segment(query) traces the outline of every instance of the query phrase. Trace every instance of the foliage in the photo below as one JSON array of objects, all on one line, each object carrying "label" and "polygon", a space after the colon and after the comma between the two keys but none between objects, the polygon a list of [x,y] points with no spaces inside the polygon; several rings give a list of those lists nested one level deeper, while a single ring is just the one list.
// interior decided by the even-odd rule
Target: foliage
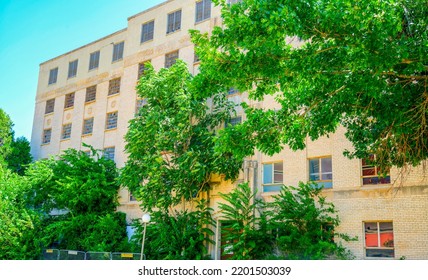
[{"label": "foliage", "polygon": [[274,197],[274,201],[268,205],[269,227],[276,236],[275,245],[279,257],[287,259],[325,259],[329,258],[342,259],[352,258],[350,252],[342,246],[338,238],[347,241],[354,240],[345,234],[341,234],[335,233],[335,228],[341,223],[333,204],[326,201],[325,197],[321,196],[321,189],[315,185],[300,183],[298,187],[284,186],[279,194]]},{"label": "foliage", "polygon": [[234,5],[227,5],[224,0],[217,0],[212,2],[222,5],[223,26],[214,28],[211,35],[191,31],[201,63],[197,83],[208,85],[200,93],[201,97],[212,95],[213,87],[234,87],[249,92],[250,100],[263,100],[266,95],[273,95],[281,108],[277,111],[258,109],[244,105],[247,120],[238,131],[245,141],[233,142],[227,129],[223,135],[225,146],[235,153],[251,155],[255,147],[264,153],[271,154],[278,152],[284,144],[294,149],[303,149],[307,136],[313,140],[333,132],[341,125],[347,129],[346,137],[353,143],[353,150],[344,152],[350,157],[367,158],[374,153],[381,166],[403,166],[407,164],[416,165],[428,158],[428,131],[427,127],[428,97],[427,91],[428,55],[428,7],[425,0],[392,0],[382,1],[318,0],[296,1],[244,0]]},{"label": "foliage", "polygon": [[201,193],[209,189],[210,174],[217,173],[225,174],[226,178],[233,178],[237,175],[242,162],[230,155],[215,151],[215,136],[214,129],[230,118],[232,107],[224,96],[220,95],[209,100],[212,105],[209,111],[206,98],[199,96],[199,85],[194,83],[185,63],[179,60],[170,69],[162,68],[157,74],[151,65],[147,64],[147,68],[138,85],[137,90],[140,97],[145,99],[147,104],[141,108],[136,118],[130,121],[129,129],[125,137],[127,142],[125,150],[129,155],[128,160],[121,174],[121,183],[128,188],[142,203],[141,207],[147,211],[157,208],[164,212],[179,204],[183,206],[191,205],[191,201]]},{"label": "foliage", "polygon": [[225,254],[231,254],[231,259],[244,260],[255,260],[264,258],[271,253],[272,247],[272,238],[267,229],[267,216],[262,212],[255,213],[262,208],[261,202],[255,199],[256,193],[253,193],[247,183],[239,185],[229,193],[219,195],[228,203],[218,203],[221,210],[223,220],[228,221],[222,228],[222,235],[225,239],[225,244],[223,247]]},{"label": "foliage", "polygon": [[30,151],[30,144],[28,140],[24,137],[18,137],[17,139],[13,139],[11,143],[11,149],[9,154],[6,158],[7,164],[9,169],[19,174],[20,175],[24,175],[25,171],[28,166],[32,161],[32,157]]},{"label": "foliage", "polygon": [[[213,243],[212,238],[214,232],[209,228],[215,224],[210,214],[212,210],[206,206],[206,200],[200,200],[195,211],[175,211],[171,214],[160,211],[156,211],[152,213],[152,223],[147,226],[146,233],[145,249],[144,252],[148,259],[159,260],[194,260],[209,259],[207,245]],[[142,231],[142,226],[138,220],[133,223],[140,233],[133,236],[134,242],[139,243],[141,249]]]},{"label": "foliage", "polygon": [[28,179],[31,185],[32,195],[28,199],[29,204],[34,208],[44,213],[42,243],[45,247],[56,247],[60,249],[91,251],[118,251],[127,246],[126,223],[124,214],[115,212],[118,203],[117,199],[119,187],[117,180],[118,173],[114,162],[106,158],[99,156],[99,152],[88,146],[91,150],[90,154],[72,149],[67,150],[56,159],[51,159],[39,161],[31,165],[27,171]]},{"label": "foliage", "polygon": [[10,147],[13,137],[12,122],[9,116],[0,108],[0,166],[2,165],[6,165],[5,158],[9,155],[10,151]]},{"label": "foliage", "polygon": [[41,252],[41,248],[38,239],[40,228],[40,215],[34,211],[26,207],[26,197],[29,191],[30,187],[26,179],[5,169],[0,164],[0,255],[0,260],[12,260],[37,259]]}]

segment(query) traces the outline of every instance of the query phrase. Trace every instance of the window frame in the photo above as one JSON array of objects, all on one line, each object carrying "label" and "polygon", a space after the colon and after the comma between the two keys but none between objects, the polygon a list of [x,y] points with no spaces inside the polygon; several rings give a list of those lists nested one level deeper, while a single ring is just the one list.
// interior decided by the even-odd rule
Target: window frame
[{"label": "window frame", "polygon": [[[72,123],[67,123],[62,125],[61,137],[61,141],[64,140],[69,140],[71,138],[72,128]],[[66,131],[69,130],[68,132]]]},{"label": "window frame", "polygon": [[112,61],[112,63],[123,60],[124,52],[124,45],[125,41],[122,41],[115,44],[113,44]]},{"label": "window frame", "polygon": [[[54,113],[55,107],[55,98],[50,99],[46,100],[45,109],[45,115],[48,114]],[[53,104],[50,104],[51,103]]]},{"label": "window frame", "polygon": [[74,60],[69,62],[68,73],[67,78],[69,79],[73,78],[77,76],[78,63],[78,59],[76,59]]},{"label": "window frame", "polygon": [[[170,34],[181,30],[182,13],[182,9],[177,9],[179,10],[176,10],[167,14],[167,27],[166,34]],[[179,15],[179,19],[177,19],[178,16],[176,15]]]},{"label": "window frame", "polygon": [[56,84],[57,83],[58,73],[58,67],[50,69],[48,83],[48,85]]},{"label": "window frame", "polygon": [[100,50],[90,53],[89,63],[89,67],[88,71],[89,71],[100,68],[99,67],[100,57]]},{"label": "window frame", "polygon": [[64,109],[70,109],[74,107],[75,97],[75,92],[71,92],[73,93],[66,94],[65,97],[64,105]]},{"label": "window frame", "polygon": [[[179,50],[176,50],[165,54],[165,59],[164,68],[169,68],[173,66],[179,58]],[[176,57],[172,56],[172,55],[176,54]],[[174,60],[173,62],[171,61]]]},{"label": "window frame", "polygon": [[152,60],[147,60],[145,61],[144,61],[138,64],[138,73],[137,77],[139,77],[136,79],[140,80],[141,77],[144,76],[144,72],[149,69],[145,66],[146,63],[150,63],[151,61]]},{"label": "window frame", "polygon": [[[211,18],[212,2],[211,0],[200,0],[195,2],[195,24],[199,23]],[[198,17],[198,13],[200,12],[199,19]],[[201,6],[200,8],[197,6]]]},{"label": "window frame", "polygon": [[[115,161],[115,154],[116,156],[115,150],[115,146],[108,146],[110,147],[105,147],[103,150],[103,157],[107,159],[109,159]],[[112,149],[113,152],[107,152],[109,153],[105,152],[109,149]],[[105,156],[108,155],[110,156]],[[114,156],[111,156],[112,155]]]},{"label": "window frame", "polygon": [[[333,187],[333,164],[332,157],[333,156],[330,155],[326,156],[314,157],[308,158],[308,181],[315,183],[320,187],[323,186],[325,190],[326,189],[332,189]],[[322,160],[325,159],[330,159],[331,163],[331,172],[323,172],[323,167]],[[311,161],[313,161],[314,160],[318,160],[318,172],[315,173],[311,173]],[[322,179],[323,174],[324,175],[329,175],[327,174],[331,174],[331,179]],[[318,174],[319,179],[317,180],[313,180],[310,178],[316,174]]]},{"label": "window frame", "polygon": [[[50,143],[51,142],[52,132],[52,128],[47,128],[49,129],[45,129],[43,130],[42,141],[42,145],[46,145]],[[47,135],[49,136],[47,141],[46,138],[47,140]],[[49,130],[49,134],[47,133]]]},{"label": "window frame", "polygon": [[[117,129],[118,121],[118,111],[113,111],[115,112],[110,112],[106,114],[106,117],[105,130],[112,130]],[[115,114],[114,122],[110,122],[113,120],[109,117],[111,116],[114,116]]]},{"label": "window frame", "polygon": [[147,22],[143,23],[141,27],[141,31],[140,44],[151,41],[154,39],[155,21],[154,19]]},{"label": "window frame", "polygon": [[94,86],[87,87],[86,90],[85,100],[85,104],[88,103],[96,101],[97,89],[97,85],[92,85]]},{"label": "window frame", "polygon": [[[82,132],[82,136],[86,136],[91,135],[93,134],[94,118],[95,117],[91,117],[91,118],[84,119],[83,121]],[[88,121],[91,121],[90,127],[90,131],[86,129],[88,128],[87,127]]]},{"label": "window frame", "polygon": [[109,80],[108,96],[112,96],[120,93],[121,87],[121,77],[119,77]]},{"label": "window frame", "polygon": [[[375,155],[370,155],[370,159],[362,159],[360,160],[361,168],[361,173],[360,171],[361,178],[361,182],[362,186],[379,185],[387,185],[391,184],[391,182],[390,169],[386,172],[384,177],[381,176],[382,172],[378,166],[371,164],[368,162],[364,165],[365,161],[375,160],[376,159]],[[374,169],[374,174],[372,175],[364,175],[364,170]]]},{"label": "window frame", "polygon": [[[262,163],[262,188],[264,193],[267,192],[279,192],[283,186],[284,184],[284,162],[282,161],[275,161],[273,162],[268,162]],[[266,176],[265,177],[265,172],[267,172],[267,168],[265,168],[269,165],[271,165],[271,172],[270,177],[272,181],[270,182],[265,182]],[[279,174],[281,174],[282,176],[282,180],[280,181],[275,181],[275,175],[279,175],[277,174],[279,173],[274,173],[277,171],[281,171]],[[275,169],[275,164],[281,164],[282,168],[281,170]]]},{"label": "window frame", "polygon": [[[379,220],[375,221],[363,221],[364,244],[365,257],[368,258],[375,258],[394,259],[395,257],[395,247],[394,243],[395,238],[394,233],[394,224],[392,220],[390,221],[386,221]],[[367,246],[367,229],[366,224],[369,224],[370,222],[371,224],[376,223],[376,232],[377,246]],[[380,223],[381,224],[386,224],[388,223],[392,224],[391,225],[391,229],[392,230],[383,232],[386,233],[391,232],[392,236],[392,240],[388,239],[387,241],[382,244],[381,245],[382,239],[381,233],[382,234]],[[369,249],[370,251],[371,249],[373,253],[374,250],[387,251],[392,251],[392,256],[368,256]],[[388,241],[392,241],[392,242],[391,246],[383,246],[386,242],[390,242]]]}]

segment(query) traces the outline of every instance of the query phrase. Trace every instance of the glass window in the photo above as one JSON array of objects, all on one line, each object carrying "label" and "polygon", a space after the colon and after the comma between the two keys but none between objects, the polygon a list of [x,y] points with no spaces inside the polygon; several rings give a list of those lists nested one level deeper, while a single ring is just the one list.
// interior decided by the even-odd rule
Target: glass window
[{"label": "glass window", "polygon": [[280,190],[283,185],[283,162],[277,162],[275,163],[263,164],[263,192],[265,192],[280,191]]},{"label": "glass window", "polygon": [[46,129],[43,131],[43,135],[42,144],[46,144],[50,143],[51,139],[51,135],[52,131],[51,129]]},{"label": "glass window", "polygon": [[309,180],[318,184],[319,187],[323,186],[325,188],[331,188],[332,186],[332,161],[331,157],[322,157],[324,158],[319,158],[309,159]]},{"label": "glass window", "polygon": [[174,32],[181,29],[181,16],[182,12],[183,11],[179,10],[168,14],[167,21],[167,34]]},{"label": "glass window", "polygon": [[203,1],[196,2],[196,19],[195,21],[196,23],[202,21],[211,17],[211,0],[201,0]]},{"label": "glass window", "polygon": [[179,57],[179,50],[172,52],[165,55],[165,68],[169,68],[174,64]]},{"label": "glass window", "polygon": [[71,78],[76,76],[77,74],[78,60],[74,60],[74,61],[69,62],[68,74],[68,78]]},{"label": "glass window", "polygon": [[364,222],[365,235],[365,239],[366,257],[371,257],[394,258],[394,245],[393,222]]},{"label": "glass window", "polygon": [[58,71],[58,67],[55,68],[50,70],[49,77],[48,85],[55,84],[57,81]]},{"label": "glass window", "polygon": [[87,88],[86,89],[86,94],[85,101],[86,103],[89,102],[96,100],[96,92],[97,86],[95,85]]},{"label": "glass window", "polygon": [[369,157],[371,158],[366,159],[362,159],[362,177],[363,185],[389,184],[390,184],[390,179],[389,170],[384,171],[379,167],[372,164],[375,159],[374,155],[373,155]]},{"label": "glass window", "polygon": [[117,128],[118,113],[117,111],[115,112],[109,113],[107,114],[106,125],[106,130]]},{"label": "glass window", "polygon": [[74,106],[75,93],[70,93],[65,96],[65,99],[64,108],[70,108]]},{"label": "glass window", "polygon": [[151,61],[144,61],[146,62],[139,63],[138,74],[138,79],[140,79],[144,74],[144,73],[148,68],[146,67],[146,63],[148,63]]},{"label": "glass window", "polygon": [[104,149],[103,157],[104,156],[106,158],[114,161],[115,153],[115,147],[108,147]]},{"label": "glass window", "polygon": [[48,114],[54,112],[55,103],[55,99],[50,99],[46,101],[45,114]]},{"label": "glass window", "polygon": [[136,114],[138,114],[141,108],[147,104],[147,100],[145,99],[137,99],[136,104]]},{"label": "glass window", "polygon": [[225,127],[232,126],[234,126],[241,123],[242,121],[242,117],[240,116],[236,117],[234,117],[230,119],[231,120],[225,122]]},{"label": "glass window", "polygon": [[90,54],[89,70],[95,69],[99,67],[99,61],[100,55],[100,51],[97,51]]},{"label": "glass window", "polygon": [[61,138],[62,140],[69,139],[71,136],[72,124],[71,123],[63,125],[62,133]]},{"label": "glass window", "polygon": [[113,47],[113,51],[112,62],[114,62],[123,59],[124,47],[124,42],[119,42],[121,43],[114,44]]},{"label": "glass window", "polygon": [[154,36],[154,21],[151,21],[142,25],[141,38],[141,43],[147,42],[148,41],[153,40]]},{"label": "glass window", "polygon": [[112,95],[117,94],[120,92],[121,78],[119,77],[120,78],[113,79],[109,81],[109,88],[108,95]]},{"label": "glass window", "polygon": [[93,130],[93,128],[94,118],[89,118],[91,119],[85,119],[84,121],[82,135],[85,135],[92,134]]}]

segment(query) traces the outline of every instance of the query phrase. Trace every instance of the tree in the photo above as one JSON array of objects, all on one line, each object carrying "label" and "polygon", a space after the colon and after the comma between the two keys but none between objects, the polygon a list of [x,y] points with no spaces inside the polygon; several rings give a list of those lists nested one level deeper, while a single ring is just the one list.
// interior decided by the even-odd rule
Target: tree
[{"label": "tree", "polygon": [[121,173],[121,183],[128,188],[141,202],[141,207],[148,212],[157,209],[165,213],[169,212],[173,213],[172,208],[180,204],[184,210],[193,208],[193,199],[210,189],[210,176],[214,173],[225,174],[226,178],[236,178],[242,163],[232,155],[219,152],[215,150],[215,129],[223,124],[225,120],[230,119],[232,107],[224,96],[220,95],[211,99],[211,109],[207,104],[207,98],[200,96],[198,87],[184,62],[179,61],[168,69],[163,68],[157,74],[150,64],[146,65],[148,69],[142,77],[137,87],[139,96],[145,99],[147,104],[142,107],[136,118],[130,121],[129,129],[125,137],[127,143],[125,149],[129,155],[128,160]]},{"label": "tree", "polygon": [[[278,152],[284,144],[294,149],[304,149],[306,137],[313,140],[333,132],[341,125],[347,129],[346,136],[352,142],[354,150],[344,151],[349,157],[367,158],[374,153],[381,167],[412,165],[417,165],[428,158],[428,128],[427,124],[428,104],[427,82],[428,78],[428,9],[425,0],[352,1],[348,0],[321,0],[294,1],[244,0],[229,6],[222,0],[215,0],[216,4],[221,4],[224,27],[215,27],[211,36],[192,30],[192,37],[201,61],[200,74],[196,77],[200,84],[232,86],[249,93],[250,99],[261,100],[267,95],[273,95],[282,108],[276,111],[252,108],[244,105],[247,118],[239,130],[242,136],[245,132],[246,143],[234,143],[226,130],[223,136],[226,146],[232,151],[248,155],[252,154],[256,146],[263,153],[272,154]],[[208,85],[201,95],[210,96],[212,87]]]},{"label": "tree", "polygon": [[12,127],[13,125],[11,120],[9,116],[0,108],[0,166],[2,165],[6,165],[6,161],[5,160],[8,155],[9,155],[10,151],[10,146],[13,139],[13,132]]},{"label": "tree", "polygon": [[33,196],[29,197],[28,204],[47,216],[43,221],[43,234],[42,241],[44,246],[50,247],[55,246],[61,249],[92,251],[119,251],[127,246],[126,222],[124,213],[116,213],[119,185],[117,181],[118,172],[114,162],[100,155],[99,151],[92,148],[90,154],[72,149],[68,149],[56,159],[51,159],[39,161],[31,165],[27,171],[28,179],[30,183]]},{"label": "tree", "polygon": [[30,151],[30,144],[28,140],[24,137],[18,137],[11,142],[11,147],[9,155],[6,158],[7,164],[9,169],[16,173],[20,175],[24,175],[25,171],[30,163],[32,162],[32,157]]}]

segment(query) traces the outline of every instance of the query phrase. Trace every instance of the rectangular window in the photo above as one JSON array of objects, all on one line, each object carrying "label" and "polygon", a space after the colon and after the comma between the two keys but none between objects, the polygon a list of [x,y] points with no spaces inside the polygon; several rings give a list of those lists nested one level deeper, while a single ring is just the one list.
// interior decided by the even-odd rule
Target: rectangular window
[{"label": "rectangular window", "polygon": [[113,51],[112,62],[113,62],[124,59],[123,58],[124,48],[124,42],[119,42],[121,43],[114,44],[113,47]]},{"label": "rectangular window", "polygon": [[149,69],[146,67],[146,63],[151,62],[149,61],[144,61],[146,62],[139,63],[138,74],[138,80],[143,76],[145,71]]},{"label": "rectangular window", "polygon": [[68,78],[71,78],[76,76],[77,74],[78,61],[76,58],[76,60],[69,62],[68,74]]},{"label": "rectangular window", "polygon": [[147,104],[147,100],[145,99],[137,99],[136,104],[136,114],[138,114],[141,108]]},{"label": "rectangular window", "polygon": [[228,95],[231,95],[239,93],[239,90],[235,89],[237,88],[231,87],[228,92]]},{"label": "rectangular window", "polygon": [[92,134],[93,130],[93,128],[94,118],[89,118],[91,119],[85,119],[83,125],[82,135],[85,135]]},{"label": "rectangular window", "polygon": [[108,147],[104,149],[103,157],[104,156],[106,158],[114,161],[115,155],[115,147]]},{"label": "rectangular window", "polygon": [[242,121],[242,117],[240,116],[236,117],[234,117],[230,119],[231,120],[225,122],[225,127],[232,126],[234,126],[241,123]]},{"label": "rectangular window", "polygon": [[317,184],[318,184],[319,187],[323,186],[325,188],[332,188],[332,161],[331,157],[321,157],[323,158],[319,158],[309,159],[309,180]]},{"label": "rectangular window", "polygon": [[120,78],[116,78],[109,81],[109,89],[108,93],[109,97],[111,95],[118,94],[120,92],[121,78],[119,77]]},{"label": "rectangular window", "polygon": [[390,184],[390,179],[389,170],[385,171],[381,170],[379,166],[372,165],[372,163],[375,159],[374,155],[373,155],[368,159],[362,159],[362,177],[363,185],[389,184]]},{"label": "rectangular window", "polygon": [[114,129],[117,128],[118,113],[117,111],[115,112],[109,113],[107,114],[106,125],[106,130]]},{"label": "rectangular window", "polygon": [[68,139],[72,136],[71,135],[72,124],[71,123],[63,125],[61,137],[62,140]]},{"label": "rectangular window", "polygon": [[55,103],[55,99],[50,99],[46,101],[45,114],[48,114],[54,112]]},{"label": "rectangular window", "polygon": [[52,130],[50,129],[45,129],[43,132],[42,144],[46,144],[50,143],[51,139]]},{"label": "rectangular window", "polygon": [[394,245],[393,222],[364,222],[365,238],[365,243],[366,257],[392,258],[395,256],[394,249]]},{"label": "rectangular window", "polygon": [[76,93],[70,93],[65,96],[65,101],[64,106],[65,110],[66,108],[70,108],[74,106],[75,94]]},{"label": "rectangular window", "polygon": [[139,42],[143,43],[148,41],[153,40],[154,36],[154,21],[150,21],[142,25],[141,37],[141,41]]},{"label": "rectangular window", "polygon": [[99,67],[100,51],[97,51],[90,54],[89,69],[90,70],[91,70],[95,69]]},{"label": "rectangular window", "polygon": [[96,85],[86,88],[86,92],[85,103],[90,102],[96,100],[96,92],[97,86]]},{"label": "rectangular window", "polygon": [[196,17],[195,22],[197,23],[201,21],[205,20],[211,17],[211,0],[201,0],[203,1],[196,2]]},{"label": "rectangular window", "polygon": [[57,81],[58,71],[58,67],[55,68],[50,70],[49,75],[48,85],[55,84]]},{"label": "rectangular window", "polygon": [[283,185],[283,162],[277,162],[275,163],[263,164],[263,192],[267,192],[280,191],[280,190]]},{"label": "rectangular window", "polygon": [[173,52],[165,54],[165,68],[170,68],[176,61],[179,57],[179,52],[178,50]]},{"label": "rectangular window", "polygon": [[181,16],[182,12],[183,11],[179,10],[172,13],[168,14],[167,23],[167,34],[177,31],[181,29]]}]

